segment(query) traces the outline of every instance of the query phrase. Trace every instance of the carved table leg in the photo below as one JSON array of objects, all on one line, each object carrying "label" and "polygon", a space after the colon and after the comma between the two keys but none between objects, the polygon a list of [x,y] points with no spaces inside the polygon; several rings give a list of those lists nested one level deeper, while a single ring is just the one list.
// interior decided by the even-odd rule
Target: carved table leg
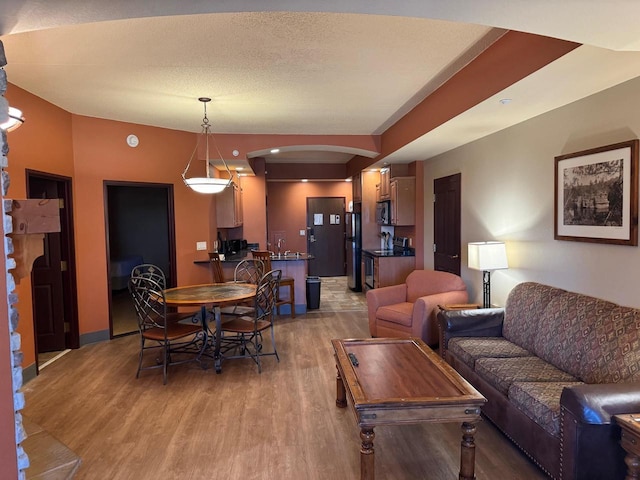
[{"label": "carved table leg", "polygon": [[336,381],[337,390],[336,405],[339,407],[343,408],[347,406],[345,387],[339,370],[336,366],[337,370],[337,374]]},{"label": "carved table leg", "polygon": [[462,480],[474,480],[475,478],[474,468],[475,460],[475,450],[474,435],[476,431],[476,427],[474,424],[463,422],[462,427],[461,456],[459,479]]},{"label": "carved table leg", "polygon": [[373,428],[368,428],[362,427],[360,433],[360,437],[362,441],[360,453],[361,453],[361,480],[374,480],[374,450],[373,441],[375,436]]},{"label": "carved table leg", "polygon": [[625,459],[625,463],[627,466],[627,474],[624,480],[640,480],[640,457],[632,453],[627,453]]}]

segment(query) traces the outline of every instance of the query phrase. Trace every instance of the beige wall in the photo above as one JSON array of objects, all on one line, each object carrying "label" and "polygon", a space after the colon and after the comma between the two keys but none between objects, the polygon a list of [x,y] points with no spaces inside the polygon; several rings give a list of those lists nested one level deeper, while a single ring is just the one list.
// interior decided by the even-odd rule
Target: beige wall
[{"label": "beige wall", "polygon": [[[433,243],[433,208],[431,202],[434,179],[458,172],[462,173],[462,276],[469,287],[471,298],[481,302],[481,272],[467,269],[466,244],[471,241],[502,240],[506,242],[510,269],[492,273],[492,302],[502,306],[510,289],[522,281],[535,281],[595,296],[633,307],[640,307],[637,283],[640,260],[640,247],[621,246],[554,240],[554,157],[560,155],[637,138],[640,134],[640,78],[484,138],[425,162],[424,184],[425,194],[425,246]],[[425,268],[433,268],[433,256],[430,249],[425,248]],[[517,108],[518,99],[514,99],[512,107]]]}]

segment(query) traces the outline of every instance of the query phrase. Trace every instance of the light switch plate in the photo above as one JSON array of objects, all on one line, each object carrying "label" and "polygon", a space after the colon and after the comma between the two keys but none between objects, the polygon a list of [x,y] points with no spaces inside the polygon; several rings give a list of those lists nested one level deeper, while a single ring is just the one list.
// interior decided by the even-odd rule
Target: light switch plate
[{"label": "light switch plate", "polygon": [[299,230],[299,235],[303,237],[305,236],[306,232],[304,229],[300,229],[302,230]]},{"label": "light switch plate", "polygon": [[203,242],[197,242],[196,245],[196,249],[199,251],[206,250],[207,248],[207,242],[205,241],[201,241]]}]

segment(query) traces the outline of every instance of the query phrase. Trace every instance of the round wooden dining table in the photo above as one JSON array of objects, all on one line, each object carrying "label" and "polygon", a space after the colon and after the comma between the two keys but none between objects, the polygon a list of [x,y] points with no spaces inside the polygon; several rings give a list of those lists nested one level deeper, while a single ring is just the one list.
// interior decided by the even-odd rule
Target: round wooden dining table
[{"label": "round wooden dining table", "polygon": [[205,332],[210,331],[207,322],[207,309],[210,308],[214,312],[215,328],[213,335],[213,356],[216,373],[221,373],[221,365],[222,361],[220,352],[222,328],[220,307],[226,305],[233,304],[253,298],[256,294],[256,285],[245,283],[214,283],[177,287],[164,290],[166,306],[182,307],[189,306],[201,306],[201,316]]}]

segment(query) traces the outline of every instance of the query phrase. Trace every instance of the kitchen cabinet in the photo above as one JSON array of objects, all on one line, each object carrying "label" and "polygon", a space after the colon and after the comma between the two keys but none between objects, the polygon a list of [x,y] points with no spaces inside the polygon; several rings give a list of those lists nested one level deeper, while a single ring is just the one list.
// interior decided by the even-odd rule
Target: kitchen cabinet
[{"label": "kitchen cabinet", "polygon": [[358,173],[352,176],[352,199],[353,203],[358,203],[362,202],[362,178],[361,173]]},{"label": "kitchen cabinet", "polygon": [[390,175],[391,173],[390,168],[382,168],[380,171],[380,179],[379,196],[378,201],[382,200],[386,200],[390,199]]},{"label": "kitchen cabinet", "polygon": [[404,283],[408,274],[415,270],[415,256],[375,256],[363,250],[362,261],[362,269],[363,287],[365,290],[373,288],[377,288]]},{"label": "kitchen cabinet", "polygon": [[396,226],[410,226],[415,224],[415,177],[396,177],[390,183],[390,224]]},{"label": "kitchen cabinet", "polygon": [[232,228],[240,226],[243,224],[242,206],[242,191],[240,186],[234,183],[216,196],[216,203],[217,225],[218,228]]},{"label": "kitchen cabinet", "polygon": [[388,166],[381,168],[380,173],[379,196],[377,197],[377,201],[387,200],[391,199],[391,183],[394,178],[404,176],[408,176],[408,164],[393,164]]}]

